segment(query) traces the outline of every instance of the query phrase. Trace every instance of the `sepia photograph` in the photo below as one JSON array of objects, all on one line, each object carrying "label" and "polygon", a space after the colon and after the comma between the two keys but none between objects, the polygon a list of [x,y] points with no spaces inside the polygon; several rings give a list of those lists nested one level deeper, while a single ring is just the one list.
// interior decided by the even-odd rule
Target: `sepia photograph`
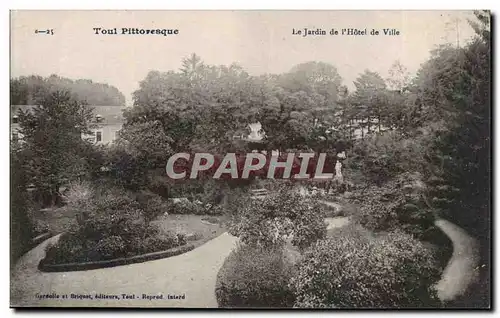
[{"label": "sepia photograph", "polygon": [[350,310],[373,309],[492,309],[492,266],[492,127],[491,11],[276,10],[10,10],[10,308],[108,308],[311,309]]}]

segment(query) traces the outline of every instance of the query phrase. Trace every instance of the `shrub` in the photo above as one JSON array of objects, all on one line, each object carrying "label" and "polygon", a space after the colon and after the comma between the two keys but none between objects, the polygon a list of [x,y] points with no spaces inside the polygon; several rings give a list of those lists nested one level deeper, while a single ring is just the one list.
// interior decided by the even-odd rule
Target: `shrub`
[{"label": "shrub", "polygon": [[126,254],[126,246],[124,240],[120,236],[114,235],[112,236],[106,237],[100,240],[95,248],[96,252],[99,252],[101,259],[110,259],[122,257]]},{"label": "shrub", "polygon": [[132,190],[137,190],[147,185],[147,169],[148,171],[147,161],[132,153],[125,147],[122,147],[117,145],[111,147],[107,152],[107,164],[109,168],[109,174],[116,186],[124,187],[124,188]]},{"label": "shrub", "polygon": [[[171,232],[164,232],[148,222],[162,211],[163,202],[160,197],[152,193],[144,192],[136,196],[122,189],[111,188],[109,189],[100,189],[91,195],[68,195],[68,208],[78,209],[77,220],[78,227],[60,237],[59,243],[49,249],[44,262],[53,263],[68,263],[105,260],[167,250],[171,248],[186,244],[186,238]],[[85,191],[69,190],[70,193],[88,193]],[[78,190],[82,188],[74,187]]]},{"label": "shrub", "polygon": [[155,225],[148,225],[145,230],[145,234],[142,238],[138,237],[131,238],[128,242],[127,248],[130,252],[129,251],[129,256],[167,250],[187,243],[185,237],[181,234],[175,233],[171,231],[164,231]]},{"label": "shrub", "polygon": [[171,248],[176,247],[180,245],[179,239],[176,233],[170,232],[163,233],[152,233],[147,235],[144,239],[140,241],[139,245],[133,249],[140,251],[138,252],[142,254],[145,253],[149,253],[159,251],[167,250]]},{"label": "shrub", "polygon": [[439,277],[440,273],[430,250],[426,249],[423,244],[409,235],[399,231],[377,236],[373,236],[365,231],[356,230],[352,226],[335,231],[329,239],[321,241],[311,249],[307,251],[302,259],[297,265],[297,272],[290,282],[296,293],[296,307],[315,308],[383,308],[408,307],[427,307],[440,305],[432,286]]},{"label": "shrub", "polygon": [[78,237],[69,233],[63,233],[59,238],[58,242],[54,244],[48,245],[46,248],[46,255],[43,261],[54,264],[61,263],[78,262],[82,262],[89,261],[88,257],[84,254],[84,241]]},{"label": "shrub", "polygon": [[207,180],[203,186],[203,192],[198,195],[197,198],[200,201],[205,204],[217,205],[221,203],[225,194],[228,190],[226,186],[223,183],[214,181],[215,180],[211,179]]},{"label": "shrub", "polygon": [[324,219],[326,214],[324,211],[322,206],[316,204],[307,211],[305,211],[297,216],[294,220],[294,229],[292,243],[293,245],[303,249],[307,248],[318,240],[324,238],[326,234],[326,225]]},{"label": "shrub", "polygon": [[72,181],[68,186],[66,190],[62,195],[63,199],[68,205],[73,207],[77,207],[81,204],[83,204],[88,200],[94,195],[93,187],[89,182],[83,181],[84,182]]},{"label": "shrub", "polygon": [[357,210],[354,214],[354,219],[368,229],[375,231],[388,231],[396,229],[402,229],[406,232],[414,235],[418,238],[422,238],[429,229],[433,227],[435,216],[422,199],[422,190],[417,185],[419,177],[408,173],[405,173],[386,183],[381,187],[374,185],[364,189],[354,192],[353,197],[349,199],[350,203],[358,206]]},{"label": "shrub", "polygon": [[79,225],[78,231],[79,235],[85,238],[97,241],[106,236],[118,235],[125,238],[135,236],[142,236],[146,225],[142,212],[139,208],[139,204],[134,200],[127,197],[120,196],[116,196],[112,194],[100,195],[89,203],[86,209],[82,209],[77,216],[77,220]]},{"label": "shrub", "polygon": [[206,214],[206,210],[207,211],[203,205],[199,204],[187,200],[185,201],[181,201],[174,203],[173,202],[169,203],[168,208],[169,213],[174,214],[187,214],[202,215]]},{"label": "shrub", "polygon": [[225,209],[223,205],[219,204],[215,204],[217,205],[206,205],[205,208],[205,214],[213,216],[221,215],[225,213]]},{"label": "shrub", "polygon": [[81,236],[79,233],[66,233],[60,236],[58,243],[47,247],[44,262],[50,264],[72,263],[97,261],[128,257],[149,253],[168,250],[172,248],[186,244],[186,239],[181,235],[171,232],[163,232],[154,226],[149,226],[132,235],[125,234],[121,235],[113,235],[103,234],[98,240]]},{"label": "shrub", "polygon": [[237,212],[232,216],[230,228],[230,233],[240,238],[243,243],[262,246],[272,246],[284,244],[289,237],[293,237],[292,243],[301,248],[305,248],[319,239],[323,238],[326,234],[326,224],[324,220],[326,213],[325,207],[315,200],[301,198],[299,195],[284,188],[283,190],[275,194],[269,196],[261,200],[251,200],[246,204],[239,207]]},{"label": "shrub", "polygon": [[203,193],[203,188],[205,181],[197,179],[188,179],[186,180],[176,180],[170,188],[170,195],[173,199],[173,197],[188,197],[193,200],[197,193],[198,194]]},{"label": "shrub", "polygon": [[230,216],[238,215],[239,211],[240,211],[241,207],[248,205],[252,202],[249,192],[244,189],[238,188],[228,190],[225,196],[225,201],[223,205],[224,209],[224,213]]},{"label": "shrub", "polygon": [[294,302],[294,297],[293,292],[288,286],[292,273],[293,266],[285,257],[281,249],[266,250],[249,246],[241,246],[231,253],[225,261],[217,276],[216,288],[215,290],[218,306],[232,308],[253,307],[270,308],[274,307],[281,308],[292,307]]},{"label": "shrub", "polygon": [[162,173],[158,173],[158,171],[153,171],[154,173],[153,174],[150,170],[149,174],[148,189],[154,193],[159,195],[164,198],[167,199],[171,196],[171,186],[172,186],[167,177],[163,175],[163,171],[160,172]]},{"label": "shrub", "polygon": [[48,232],[50,229],[48,224],[46,221],[34,219],[33,232],[33,236],[37,236]]},{"label": "shrub", "polygon": [[163,200],[160,196],[150,192],[142,191],[137,196],[137,200],[142,211],[145,219],[146,223],[148,223],[153,220],[162,215],[168,211],[167,202]]},{"label": "shrub", "polygon": [[[96,191],[90,198],[78,200],[69,200],[68,207],[77,211],[77,221],[78,227],[71,232],[81,238],[86,242],[94,241],[96,245],[102,240],[107,240],[111,237],[115,236],[120,237],[126,242],[134,237],[144,238],[146,231],[146,225],[144,216],[139,203],[130,194],[123,190],[111,188],[100,191]],[[97,245],[89,248],[94,254]],[[102,241],[102,245],[107,241]]]},{"label": "shrub", "polygon": [[179,245],[183,245],[187,244],[187,241],[186,234],[182,233],[177,233],[177,237],[178,243]]},{"label": "shrub", "polygon": [[400,174],[406,171],[426,171],[428,167],[425,158],[426,150],[429,146],[430,140],[428,136],[421,136],[417,139],[405,138],[395,131],[391,131],[383,134],[375,135],[356,144],[353,148],[349,160],[346,161],[348,171],[356,170],[361,172],[364,180],[370,184],[381,185]]}]

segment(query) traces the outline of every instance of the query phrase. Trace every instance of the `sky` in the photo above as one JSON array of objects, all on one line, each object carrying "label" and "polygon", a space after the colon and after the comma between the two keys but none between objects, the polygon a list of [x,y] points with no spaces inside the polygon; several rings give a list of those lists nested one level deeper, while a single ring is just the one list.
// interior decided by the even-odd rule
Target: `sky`
[{"label": "sky", "polygon": [[[167,71],[180,69],[182,59],[195,52],[206,64],[225,65],[237,63],[252,75],[287,72],[297,64],[310,61],[321,61],[335,65],[343,79],[343,83],[353,90],[353,81],[366,69],[378,72],[385,78],[392,63],[398,60],[412,73],[416,72],[421,64],[429,58],[430,52],[436,45],[448,42],[463,45],[475,34],[466,19],[473,17],[471,11],[11,11],[11,77],[34,75],[47,76],[53,74],[74,79],[87,79],[116,86],[125,96],[128,106],[132,101],[132,94],[150,70]],[[177,35],[111,35],[95,34],[94,28],[110,29],[117,28],[119,34],[122,28],[163,29],[178,29]],[[381,31],[385,28],[399,30],[399,35],[358,36],[328,35],[331,29],[341,30],[348,28],[367,29],[368,34],[373,29]],[[292,33],[305,28],[326,30],[327,36],[304,36]],[[53,34],[34,33],[38,30],[51,29]]]}]

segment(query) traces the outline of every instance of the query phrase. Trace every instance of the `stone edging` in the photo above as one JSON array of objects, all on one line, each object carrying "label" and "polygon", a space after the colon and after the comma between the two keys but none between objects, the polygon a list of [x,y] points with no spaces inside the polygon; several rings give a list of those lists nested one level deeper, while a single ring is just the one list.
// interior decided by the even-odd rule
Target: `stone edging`
[{"label": "stone edging", "polygon": [[172,248],[168,250],[139,255],[126,258],[121,258],[110,260],[92,262],[57,264],[47,264],[44,262],[45,258],[40,261],[38,265],[38,269],[43,272],[54,272],[77,271],[81,271],[95,269],[112,267],[138,263],[170,257],[179,255],[194,249],[194,245],[190,244],[186,244],[178,247]]}]

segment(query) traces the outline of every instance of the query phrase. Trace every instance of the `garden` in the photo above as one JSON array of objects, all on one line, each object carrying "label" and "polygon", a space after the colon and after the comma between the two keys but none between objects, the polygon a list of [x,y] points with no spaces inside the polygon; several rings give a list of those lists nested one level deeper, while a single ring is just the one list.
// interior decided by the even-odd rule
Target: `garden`
[{"label": "garden", "polygon": [[[302,63],[284,74],[252,76],[238,65],[223,66],[205,65],[195,53],[182,61],[182,70],[166,72],[150,71],[133,96],[134,105],[124,111],[124,123],[117,140],[106,146],[89,144],[80,137],[92,127],[93,110],[71,93],[61,90],[47,78],[35,85],[40,105],[33,113],[21,113],[18,118],[25,139],[11,145],[11,212],[13,261],[32,247],[32,238],[43,233],[60,234],[56,243],[47,246],[40,270],[63,271],[94,268],[148,261],[188,252],[227,232],[238,239],[238,244],[223,261],[213,288],[219,308],[388,308],[489,307],[490,152],[489,45],[488,18],[481,12],[476,14],[477,37],[463,47],[441,47],[411,76],[398,61],[392,66],[390,79],[368,70],[358,76],[353,93],[347,90],[335,66],[321,62]],[[285,153],[312,152],[329,154],[329,168],[341,163],[343,179],[327,180],[232,179],[204,177],[174,180],[167,176],[165,166],[169,157],[177,153],[211,153],[223,157],[227,153],[247,153],[261,151]],[[444,220],[452,222],[478,241],[477,280],[453,300],[440,300],[437,286],[455,249],[438,224]],[[257,145],[233,137],[247,134],[246,125],[259,121],[267,136]],[[18,79],[14,86],[32,85]],[[345,152],[345,160],[337,156]]]},{"label": "garden", "polygon": [[[223,216],[210,215],[205,211],[206,207],[188,200],[174,203],[170,200],[166,200],[154,193],[142,192],[138,194],[122,189],[105,189],[94,187],[87,183],[75,183],[70,186],[65,196],[66,205],[53,212],[53,214],[73,215],[74,221],[65,228],[56,244],[48,246],[42,266],[82,263],[91,263],[121,259],[126,259],[158,252],[172,252],[159,255],[164,257],[176,255],[190,250],[225,232]],[[60,217],[51,220],[55,229],[61,226]],[[145,256],[144,261],[154,259]],[[142,260],[135,258],[130,263]]]},{"label": "garden", "polygon": [[[319,202],[326,200],[344,201],[343,193],[333,193],[302,198],[292,186],[286,186],[262,200],[256,200],[243,205],[236,218],[231,219],[229,231],[240,239],[240,244],[225,261],[217,277],[216,294],[219,306],[235,308],[255,307],[268,308],[399,308],[432,307],[441,306],[433,285],[440,279],[444,266],[449,258],[449,254],[444,256],[442,242],[419,240],[412,232],[411,223],[403,223],[402,227],[378,229],[386,220],[376,215],[364,215],[361,207],[345,209],[340,213],[332,213],[332,208]],[[339,215],[348,215],[349,222],[342,226],[328,229],[325,218],[347,218]],[[394,208],[390,214],[396,214]]]}]

